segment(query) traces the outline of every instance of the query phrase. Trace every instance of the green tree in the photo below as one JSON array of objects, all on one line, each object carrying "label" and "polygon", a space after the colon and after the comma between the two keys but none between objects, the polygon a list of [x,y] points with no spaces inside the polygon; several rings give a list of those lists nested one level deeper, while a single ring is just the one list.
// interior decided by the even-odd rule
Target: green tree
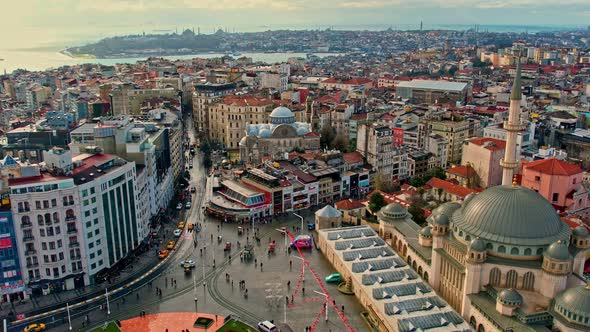
[{"label": "green tree", "polygon": [[331,145],[335,137],[335,132],[332,126],[328,124],[327,124],[325,125],[324,125],[320,132],[320,143],[322,148],[331,148]]},{"label": "green tree", "polygon": [[203,163],[205,168],[210,168],[212,165],[212,161],[209,154],[206,154],[204,158]]},{"label": "green tree", "polygon": [[335,149],[336,149],[342,152],[348,152],[349,142],[346,136],[340,133],[335,136],[335,137],[332,142],[331,146]]},{"label": "green tree", "polygon": [[211,146],[208,140],[202,140],[200,144],[200,149],[203,153],[207,155],[211,150]]},{"label": "green tree", "polygon": [[424,224],[426,221],[424,210],[423,210],[418,206],[413,204],[409,206],[408,211],[411,214],[414,221],[415,222],[420,225]]},{"label": "green tree", "polygon": [[376,213],[383,207],[387,204],[383,195],[378,192],[376,192],[371,195],[369,202],[369,209],[370,209],[372,213]]},{"label": "green tree", "polygon": [[411,179],[410,178],[409,184],[414,187],[418,188],[423,186],[426,182],[425,182],[423,177],[419,176],[416,176]]}]

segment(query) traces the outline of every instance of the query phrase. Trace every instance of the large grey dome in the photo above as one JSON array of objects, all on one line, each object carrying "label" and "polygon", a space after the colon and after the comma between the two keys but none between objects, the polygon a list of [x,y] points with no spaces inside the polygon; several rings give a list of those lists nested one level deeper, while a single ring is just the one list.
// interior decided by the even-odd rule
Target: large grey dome
[{"label": "large grey dome", "polygon": [[293,112],[288,108],[283,106],[279,106],[272,111],[269,117],[270,117],[270,121],[273,125],[274,124],[293,123],[295,120]]},{"label": "large grey dome", "polygon": [[438,215],[434,215],[431,220],[434,225],[447,226],[449,225],[449,218],[447,215],[443,214],[436,214]]},{"label": "large grey dome", "polygon": [[557,241],[549,246],[545,252],[542,254],[548,258],[557,261],[563,262],[568,261],[572,258],[570,254],[567,246],[564,242],[560,241]]},{"label": "large grey dome", "polygon": [[379,214],[386,217],[394,219],[405,219],[408,214],[407,210],[402,206],[398,203],[390,203],[379,211]]},{"label": "large grey dome", "polygon": [[511,288],[512,289],[505,289],[500,292],[497,299],[500,303],[511,306],[518,306],[522,305],[523,301],[523,299],[522,295],[515,290]]},{"label": "large grey dome", "polygon": [[453,215],[453,225],[456,229],[455,234],[464,232],[471,237],[480,237],[482,240],[504,244],[542,246],[547,246],[555,241],[568,239],[571,233],[566,224],[560,219],[552,205],[535,191],[523,187],[503,186],[497,186],[488,189],[471,198],[463,208],[456,211]]},{"label": "large grey dome", "polygon": [[554,311],[563,316],[571,315],[571,316],[575,315],[578,317],[577,324],[583,323],[581,325],[590,326],[588,322],[590,318],[590,283],[586,286],[582,286],[570,288],[558,295],[555,299]]}]

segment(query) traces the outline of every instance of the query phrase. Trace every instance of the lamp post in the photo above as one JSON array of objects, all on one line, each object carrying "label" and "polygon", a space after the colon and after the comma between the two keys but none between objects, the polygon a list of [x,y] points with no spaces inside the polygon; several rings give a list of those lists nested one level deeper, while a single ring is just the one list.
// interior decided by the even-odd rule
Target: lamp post
[{"label": "lamp post", "polygon": [[327,294],[314,290],[314,292],[323,296],[327,299],[326,300],[324,304],[325,306],[325,321],[328,321],[328,302],[329,296]]},{"label": "lamp post", "polygon": [[107,315],[110,315],[111,311],[110,313],[110,308],[108,292],[108,288],[105,288],[106,299],[107,309]]},{"label": "lamp post", "polygon": [[197,302],[198,300],[197,295],[196,280],[196,276],[197,275],[193,274],[194,291],[194,301]]},{"label": "lamp post", "polygon": [[305,280],[305,263],[304,259],[298,256],[291,256],[294,258],[298,259],[302,261],[303,274],[302,275],[302,282],[306,281]]},{"label": "lamp post", "polygon": [[68,320],[69,328],[70,332],[72,330],[71,319],[69,307],[69,303],[66,303],[67,310]]},{"label": "lamp post", "polygon": [[287,241],[287,232],[286,230],[278,229],[274,229],[277,231],[282,233],[284,237],[284,243],[286,252],[288,249],[287,244],[288,246]]},{"label": "lamp post", "polygon": [[300,234],[303,230],[304,218],[298,214],[296,213],[292,213],[296,216],[300,218],[301,222],[301,225]]}]

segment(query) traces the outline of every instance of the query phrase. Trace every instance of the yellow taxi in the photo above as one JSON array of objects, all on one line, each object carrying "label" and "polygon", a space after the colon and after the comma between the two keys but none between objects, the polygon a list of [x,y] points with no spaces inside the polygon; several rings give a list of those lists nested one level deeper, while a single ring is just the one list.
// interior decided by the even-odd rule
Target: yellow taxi
[{"label": "yellow taxi", "polygon": [[188,225],[188,230],[193,230],[194,228],[194,223],[193,225],[192,223]]},{"label": "yellow taxi", "polygon": [[167,257],[169,253],[169,251],[167,250],[160,250],[158,253],[158,258],[163,259]]},{"label": "yellow taxi", "polygon": [[33,323],[35,324],[31,324],[24,328],[24,332],[38,332],[43,331],[46,329],[45,324],[41,323]]},{"label": "yellow taxi", "polygon": [[175,249],[174,248],[174,247],[176,243],[174,240],[170,240],[168,243],[166,248],[169,250]]},{"label": "yellow taxi", "polygon": [[184,229],[185,225],[184,221],[180,221],[178,225],[178,229]]}]

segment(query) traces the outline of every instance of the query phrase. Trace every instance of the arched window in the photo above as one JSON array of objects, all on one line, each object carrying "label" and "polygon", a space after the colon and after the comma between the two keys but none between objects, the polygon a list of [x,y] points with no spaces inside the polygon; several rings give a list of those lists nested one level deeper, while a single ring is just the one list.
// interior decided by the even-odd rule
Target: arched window
[{"label": "arched window", "polygon": [[543,248],[538,248],[536,254],[537,252],[538,257],[539,256],[543,254]]},{"label": "arched window", "polygon": [[38,223],[40,226],[44,225],[43,218],[43,216],[42,215],[38,215],[37,217],[38,221]]},{"label": "arched window", "polygon": [[493,286],[500,286],[501,278],[501,273],[500,269],[496,268],[493,268],[490,272],[489,280],[489,284]]},{"label": "arched window", "polygon": [[30,224],[30,220],[29,216],[25,216],[27,215],[21,217],[21,223],[24,224]]},{"label": "arched window", "polygon": [[474,328],[478,327],[477,326],[477,324],[476,320],[474,316],[471,316],[470,321],[470,325]]},{"label": "arched window", "polygon": [[415,271],[417,269],[417,265],[415,260],[412,264],[412,267]]},{"label": "arched window", "polygon": [[483,325],[481,324],[480,324],[477,330],[477,332],[485,332],[485,329]]},{"label": "arched window", "polygon": [[459,234],[460,237],[463,237],[464,233],[463,235],[463,231],[460,231]]},{"label": "arched window", "polygon": [[68,218],[75,217],[74,212],[72,209],[68,209],[66,212],[66,218]]},{"label": "arched window", "polygon": [[528,272],[524,274],[523,279],[523,287],[521,288],[528,290],[533,290],[534,288],[534,284],[535,278],[533,273],[532,272]]},{"label": "arched window", "polygon": [[422,272],[423,272],[421,265],[418,269],[418,272],[420,276],[422,276]]},{"label": "arched window", "polygon": [[524,255],[527,256],[531,256],[532,254],[532,249],[530,248],[526,248],[524,251]]},{"label": "arched window", "polygon": [[488,242],[486,245],[486,250],[493,250],[493,246],[492,244]]},{"label": "arched window", "polygon": [[56,212],[54,212],[53,215],[53,222],[57,223],[58,221],[59,223],[59,214]]},{"label": "arched window", "polygon": [[517,247],[513,247],[511,250],[511,255],[519,255],[519,249]]},{"label": "arched window", "polygon": [[506,288],[516,288],[517,283],[518,279],[518,275],[516,271],[514,270],[509,270],[506,276]]},{"label": "arched window", "polygon": [[412,263],[412,261],[411,256],[410,258],[408,255],[407,262],[410,267]]},{"label": "arched window", "polygon": [[50,213],[47,213],[44,215],[45,219],[45,223],[46,223],[50,224],[51,222],[51,217]]},{"label": "arched window", "polygon": [[465,238],[466,241],[471,241],[471,236],[469,235],[468,234]]},{"label": "arched window", "polygon": [[498,252],[500,253],[504,253],[506,252],[506,248],[505,247],[501,245],[501,246],[498,247]]},{"label": "arched window", "polygon": [[424,276],[423,277],[424,281],[428,282],[429,278],[429,276],[427,272],[424,272]]}]

